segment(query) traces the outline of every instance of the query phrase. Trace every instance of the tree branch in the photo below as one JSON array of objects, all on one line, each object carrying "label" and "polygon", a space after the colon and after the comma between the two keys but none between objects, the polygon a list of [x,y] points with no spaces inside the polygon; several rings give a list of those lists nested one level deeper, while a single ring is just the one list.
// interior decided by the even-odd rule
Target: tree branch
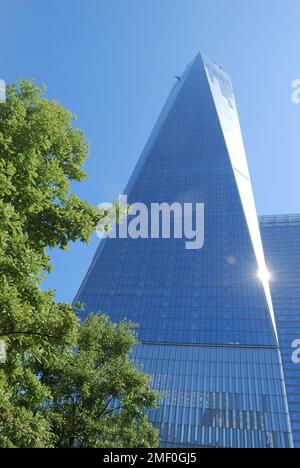
[{"label": "tree branch", "polygon": [[19,330],[21,331],[12,331],[2,332],[0,333],[0,337],[12,335],[29,335],[41,337],[46,338],[56,338],[60,335],[54,335],[36,332],[35,332],[28,330],[23,330],[25,331]]}]

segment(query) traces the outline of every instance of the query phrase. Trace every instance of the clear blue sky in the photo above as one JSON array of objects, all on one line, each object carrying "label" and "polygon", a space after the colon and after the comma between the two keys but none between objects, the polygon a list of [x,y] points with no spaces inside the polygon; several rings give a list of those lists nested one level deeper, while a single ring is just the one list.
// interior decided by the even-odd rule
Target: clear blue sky
[{"label": "clear blue sky", "polygon": [[[31,77],[47,85],[48,97],[58,99],[62,104],[78,115],[78,124],[91,142],[91,155],[85,167],[89,177],[84,184],[74,186],[74,190],[83,198],[95,203],[110,201],[122,192],[174,80],[174,75],[179,74],[200,50],[220,64],[232,77],[254,189],[258,214],[264,214],[300,212],[300,106],[291,102],[291,82],[300,77],[300,0],[33,0],[0,0],[1,17],[0,38],[0,77],[9,83],[21,77]],[[89,245],[72,244],[68,253],[57,251],[50,252],[55,270],[43,286],[55,289],[59,300],[71,301],[83,277],[98,243],[98,239],[95,235]]]}]

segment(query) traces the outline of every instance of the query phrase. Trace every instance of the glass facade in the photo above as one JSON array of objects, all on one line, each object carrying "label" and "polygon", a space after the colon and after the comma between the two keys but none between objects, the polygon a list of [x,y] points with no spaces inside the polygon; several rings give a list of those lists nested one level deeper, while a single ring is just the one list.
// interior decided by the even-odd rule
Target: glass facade
[{"label": "glass facade", "polygon": [[279,340],[281,350],[290,417],[295,448],[300,448],[300,351],[295,355],[295,346],[300,347],[300,215],[279,215],[260,217],[260,228],[269,271],[271,276],[271,288],[276,317]]},{"label": "glass facade", "polygon": [[274,349],[233,347],[221,347],[158,345],[138,345],[134,353],[134,359],[143,370],[153,376],[153,387],[163,394],[158,410],[151,411],[150,420],[160,429],[161,445],[165,447],[194,447],[263,448],[290,447],[289,423],[286,418],[286,405],[283,396],[282,375],[278,365],[278,351]]},{"label": "glass facade", "polygon": [[257,272],[265,269],[264,258],[248,169],[230,79],[219,67],[209,60],[198,55],[177,80],[155,126],[125,191],[130,203],[141,202],[150,207],[150,203],[205,203],[205,239],[203,249],[187,250],[185,246],[186,239],[169,238],[105,239],[101,242],[75,300],[85,304],[83,318],[90,313],[105,312],[116,322],[125,318],[139,324],[138,336],[142,344],[135,349],[133,360],[152,376],[153,386],[165,392],[159,410],[150,413],[150,418],[160,430],[162,447],[210,446],[227,447],[288,447],[292,445],[284,382],[272,304],[268,282],[258,278]]}]

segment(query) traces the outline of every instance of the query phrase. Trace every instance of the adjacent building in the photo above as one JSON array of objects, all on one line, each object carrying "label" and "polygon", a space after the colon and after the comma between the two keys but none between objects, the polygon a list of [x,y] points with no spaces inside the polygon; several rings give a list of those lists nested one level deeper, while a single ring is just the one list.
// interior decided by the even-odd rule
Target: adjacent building
[{"label": "adjacent building", "polygon": [[293,438],[295,448],[300,448],[300,214],[296,215],[285,215],[263,216],[259,218],[261,234],[269,272],[273,303],[276,314],[277,327],[283,364]]}]

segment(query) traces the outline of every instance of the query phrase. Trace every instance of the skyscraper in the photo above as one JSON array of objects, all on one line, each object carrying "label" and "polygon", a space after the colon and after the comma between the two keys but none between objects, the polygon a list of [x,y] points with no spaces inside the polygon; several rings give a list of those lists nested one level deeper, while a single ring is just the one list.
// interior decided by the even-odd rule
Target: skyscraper
[{"label": "skyscraper", "polygon": [[[248,168],[230,79],[221,68],[207,58],[198,55],[181,76],[177,77],[173,88],[125,190],[129,203],[141,202],[148,207],[153,203],[203,203],[205,208],[204,243],[200,249],[186,249],[186,239],[174,236],[154,238],[108,238],[101,242],[76,298],[85,305],[85,314],[101,311],[117,322],[125,317],[139,324],[138,336],[142,343],[135,348],[133,360],[152,377],[153,386],[164,393],[158,410],[150,411],[149,418],[160,430],[161,446],[166,447],[290,447],[292,443],[284,381],[275,320]],[[172,220],[172,233],[175,228],[175,216]]]},{"label": "skyscraper", "polygon": [[290,416],[294,444],[294,448],[300,448],[300,215],[275,215],[273,216],[263,216],[259,219],[262,238],[268,266],[271,277],[270,284],[276,317],[279,340],[282,358]]}]

